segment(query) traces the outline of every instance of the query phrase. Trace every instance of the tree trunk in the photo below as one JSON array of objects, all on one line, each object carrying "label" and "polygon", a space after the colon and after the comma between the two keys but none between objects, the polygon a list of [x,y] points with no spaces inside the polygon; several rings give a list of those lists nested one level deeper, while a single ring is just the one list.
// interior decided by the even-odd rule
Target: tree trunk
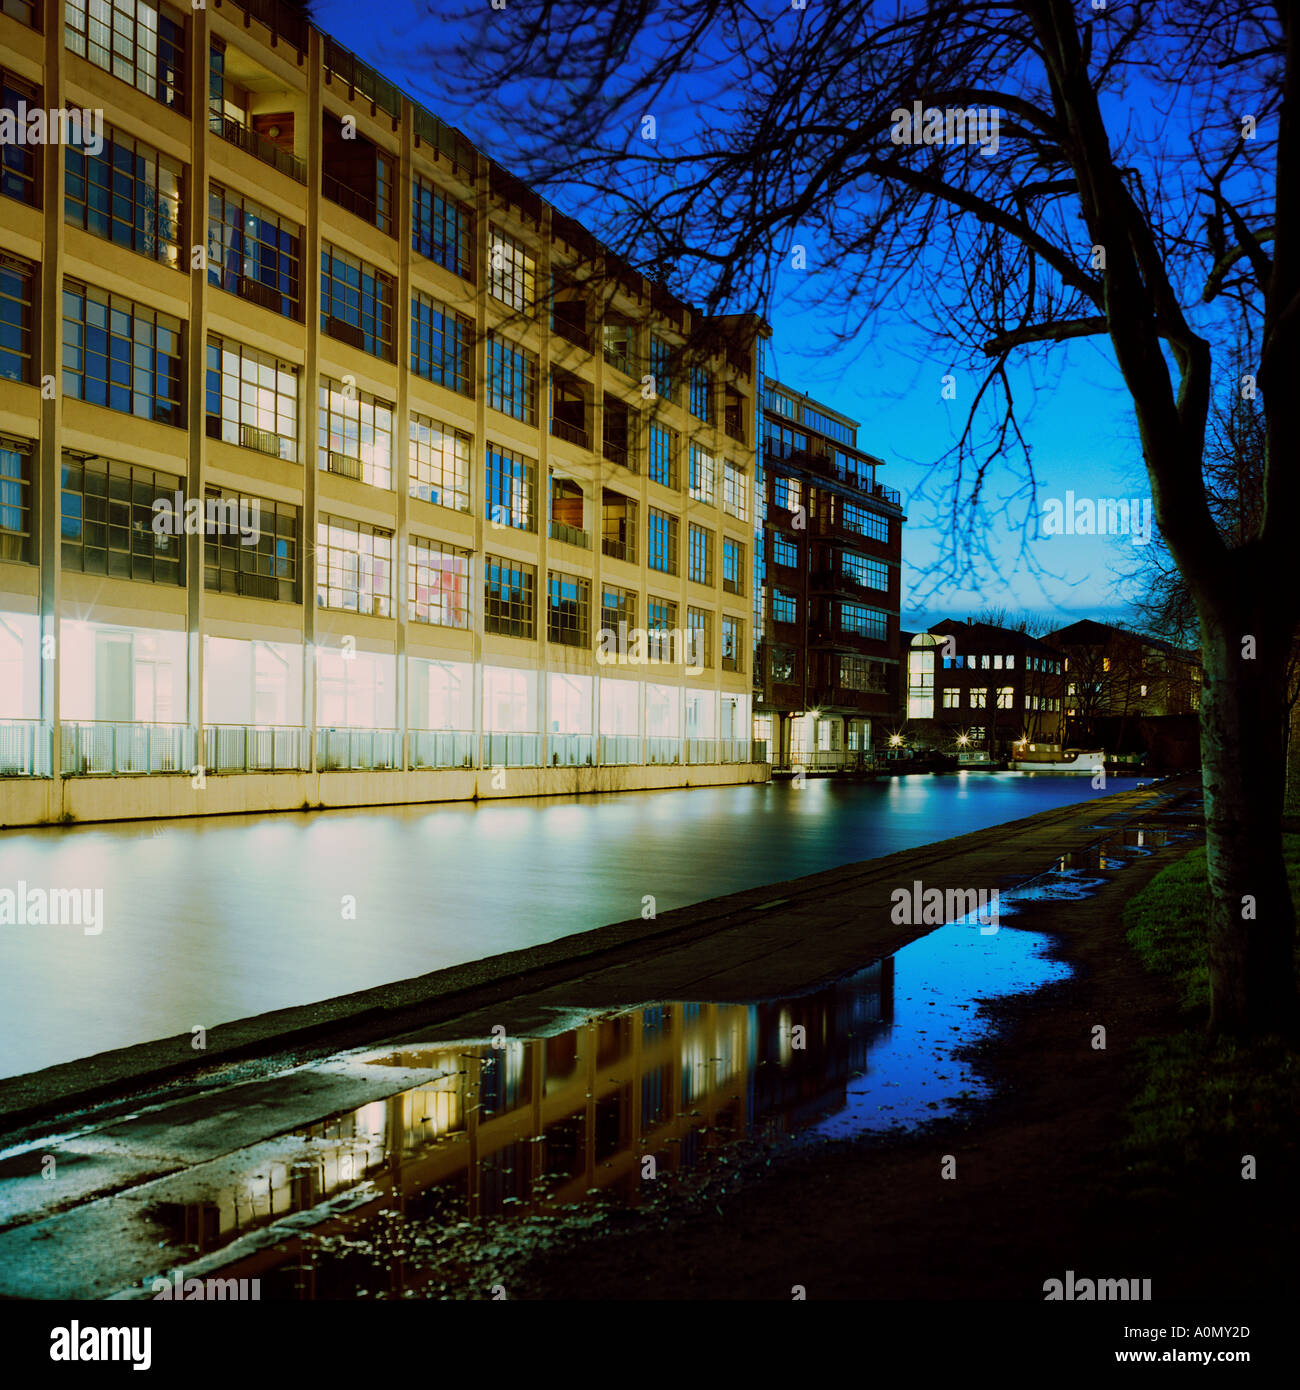
[{"label": "tree trunk", "polygon": [[[1205,685],[1200,716],[1209,880],[1209,960],[1212,1032],[1247,1036],[1294,1034],[1300,1021],[1293,955],[1295,917],[1283,861],[1281,820],[1285,781],[1284,766],[1277,754],[1277,720],[1284,703],[1290,624],[1279,620],[1277,595],[1266,592],[1270,586],[1241,584],[1231,597],[1201,610]],[[1254,658],[1243,655],[1244,639],[1254,638]]]}]

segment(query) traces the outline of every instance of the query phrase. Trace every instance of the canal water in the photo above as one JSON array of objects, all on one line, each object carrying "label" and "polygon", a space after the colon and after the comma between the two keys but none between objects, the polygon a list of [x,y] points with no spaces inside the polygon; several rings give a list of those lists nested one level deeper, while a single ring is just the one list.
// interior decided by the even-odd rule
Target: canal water
[{"label": "canal water", "polygon": [[903,776],[866,784],[825,780],[760,786],[19,830],[0,833],[0,891],[80,889],[103,895],[95,927],[0,924],[0,1075],[14,1075],[100,1052],[395,981],[641,915],[648,897],[658,913],[713,897],[891,853],[1132,787],[1138,779],[1109,777],[1103,794],[1082,776],[1008,773]]}]

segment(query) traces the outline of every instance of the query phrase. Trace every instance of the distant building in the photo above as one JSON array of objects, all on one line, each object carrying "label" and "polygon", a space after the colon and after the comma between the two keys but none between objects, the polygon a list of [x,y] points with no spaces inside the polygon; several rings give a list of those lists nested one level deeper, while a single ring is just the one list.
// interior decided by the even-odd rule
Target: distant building
[{"label": "distant building", "polygon": [[[883,462],[857,447],[858,422],[769,378],[761,391],[760,517],[756,528],[754,706],[756,740],[766,741],[773,767],[843,768],[860,764],[879,737],[879,726],[896,721],[901,704],[898,645],[901,538],[904,517],[899,492],[877,480]],[[729,592],[730,580],[724,568],[723,589]]]},{"label": "distant building", "polygon": [[905,740],[909,745],[935,748],[943,752],[1004,758],[1021,744],[1036,751],[1053,751],[1061,746],[1063,658],[1056,649],[1022,631],[976,622],[945,619],[924,632],[907,635],[908,666]]},{"label": "distant building", "polygon": [[1102,719],[1134,719],[1196,714],[1200,707],[1202,672],[1199,654],[1126,629],[1085,619],[1047,634],[1043,640],[1063,655],[1066,739],[1089,739],[1092,725]]}]

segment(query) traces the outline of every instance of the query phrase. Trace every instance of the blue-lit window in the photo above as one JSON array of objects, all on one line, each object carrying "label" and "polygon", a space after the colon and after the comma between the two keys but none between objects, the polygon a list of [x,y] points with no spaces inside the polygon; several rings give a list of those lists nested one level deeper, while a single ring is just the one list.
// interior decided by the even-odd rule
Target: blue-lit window
[{"label": "blue-lit window", "polygon": [[[39,165],[39,146],[7,142],[0,146],[0,193],[31,206],[39,206],[37,173]],[[19,104],[23,103],[28,110],[40,107],[40,89],[17,78],[10,72],[0,69],[0,107],[13,113],[13,119],[17,121]]]},{"label": "blue-lit window", "polygon": [[486,488],[487,518],[491,524],[532,532],[536,530],[536,462],[490,442],[487,446]]},{"label": "blue-lit window", "polygon": [[783,567],[792,568],[798,566],[798,546],[786,536],[776,535],[773,541],[773,563]]},{"label": "blue-lit window", "polygon": [[178,426],[184,424],[183,391],[182,326],[179,320],[115,294],[66,279],[63,292],[63,389],[66,395],[140,417]]},{"label": "blue-lit window", "polygon": [[864,637],[882,641],[886,640],[888,628],[888,615],[882,611],[851,603],[840,603],[840,625],[842,630]]},{"label": "blue-lit window", "polygon": [[34,319],[35,266],[30,262],[0,253],[0,379],[30,383],[34,381],[35,364],[33,339]]},{"label": "blue-lit window", "polygon": [[469,396],[473,395],[472,326],[469,319],[426,295],[416,291],[412,299],[411,371],[445,388]]},{"label": "blue-lit window", "polygon": [[394,360],[394,281],[373,266],[326,243],[321,244],[321,328],[328,334],[385,360]]},{"label": "blue-lit window", "polygon": [[32,444],[0,439],[0,559],[34,562],[32,497],[33,449]]},{"label": "blue-lit window", "polygon": [[185,38],[185,18],[169,5],[138,0],[76,0],[64,0],[65,42],[68,49],[170,108],[184,110]]},{"label": "blue-lit window", "polygon": [[778,590],[773,590],[773,617],[776,622],[787,623],[793,623],[797,621],[797,600],[795,596]]},{"label": "blue-lit window", "polygon": [[212,183],[209,190],[208,282],[289,318],[296,319],[300,316],[301,239],[298,226],[281,218],[242,195]]},{"label": "blue-lit window", "polygon": [[413,188],[412,245],[415,251],[446,269],[468,280],[473,280],[472,239],[472,214],[468,208],[421,177],[416,176]]},{"label": "blue-lit window", "polygon": [[180,260],[182,167],[179,162],[140,141],[105,126],[100,150],[96,155],[71,143],[66,147],[64,213],[66,222],[177,269]]},{"label": "blue-lit window", "polygon": [[679,438],[676,432],[663,425],[652,423],[649,432],[649,454],[648,475],[651,480],[675,491],[680,487],[679,464]]},{"label": "blue-lit window", "polygon": [[538,357],[529,350],[515,346],[495,335],[489,335],[487,358],[487,402],[489,406],[527,424],[536,424],[539,382]]},{"label": "blue-lit window", "polygon": [[690,412],[698,419],[706,423],[713,423],[713,383],[711,374],[705,367],[693,366],[690,375]]}]

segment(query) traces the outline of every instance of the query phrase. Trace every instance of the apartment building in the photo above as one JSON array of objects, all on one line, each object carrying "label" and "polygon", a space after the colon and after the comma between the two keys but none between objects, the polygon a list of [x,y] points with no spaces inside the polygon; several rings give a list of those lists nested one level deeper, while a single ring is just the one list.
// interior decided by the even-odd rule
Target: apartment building
[{"label": "apartment building", "polygon": [[279,0],[178,7],[154,0],[0,3],[1,98],[16,130],[53,110],[59,141],[9,141],[0,155],[0,822],[340,805],[756,780],[768,772],[751,761],[750,598],[724,576],[745,571],[755,522],[760,321],[703,317],[636,272],[438,119]]},{"label": "apartment building", "polygon": [[900,710],[899,635],[901,540],[905,518],[898,491],[878,481],[883,462],[857,447],[857,421],[770,378],[764,378],[761,405],[763,428],[759,488],[762,506],[755,535],[754,689],[755,739],[767,743],[772,766],[837,769],[861,766],[872,752],[882,725],[893,725]]},{"label": "apartment building", "polygon": [[1065,673],[1065,713],[1072,737],[1092,737],[1100,720],[1195,715],[1200,709],[1202,674],[1199,653],[1127,629],[1086,619],[1048,633],[1044,640],[1061,654]]},{"label": "apartment building", "polygon": [[1020,748],[1051,752],[1060,750],[1063,713],[1063,657],[1045,640],[1036,639],[1023,631],[980,622],[944,619],[922,633],[906,634],[908,657],[906,744],[933,748],[971,762],[1006,758]]}]

